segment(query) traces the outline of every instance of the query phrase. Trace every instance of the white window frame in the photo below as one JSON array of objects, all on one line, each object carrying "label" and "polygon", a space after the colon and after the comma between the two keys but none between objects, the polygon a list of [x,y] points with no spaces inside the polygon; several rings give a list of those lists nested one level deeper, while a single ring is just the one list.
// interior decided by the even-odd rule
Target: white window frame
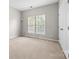
[{"label": "white window frame", "polygon": [[[45,35],[45,24],[46,19],[45,21],[45,15],[39,15],[35,16],[30,16],[30,17],[34,17],[35,19],[34,31],[33,29],[34,32],[31,32],[29,29],[29,24],[28,25],[28,33],[34,34],[38,34]],[[36,23],[36,19],[37,21],[36,17],[44,17],[44,21],[43,19],[44,23],[44,26],[43,24],[44,28],[43,26],[44,29],[42,29],[40,29],[44,31],[42,32],[38,32],[35,30],[39,29],[37,30],[40,31],[39,26],[42,26],[40,25],[39,24],[37,29],[36,25],[37,27]],[[29,22],[29,17],[28,18],[28,24]],[[39,22],[39,21],[38,20],[38,22]]]}]

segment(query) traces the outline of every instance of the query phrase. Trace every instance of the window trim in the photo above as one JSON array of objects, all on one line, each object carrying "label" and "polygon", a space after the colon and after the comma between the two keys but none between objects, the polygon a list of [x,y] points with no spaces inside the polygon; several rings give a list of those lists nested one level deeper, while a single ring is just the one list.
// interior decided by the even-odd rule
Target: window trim
[{"label": "window trim", "polygon": [[[45,23],[46,24],[45,14],[42,14],[42,15],[30,16],[27,17],[29,18],[30,17],[34,17],[35,21],[35,26],[34,24],[35,30],[34,28],[34,33],[30,33],[28,29],[28,33],[30,34],[33,34],[45,35],[46,29]],[[44,16],[44,21],[45,19],[44,24],[44,25],[42,25],[43,27],[44,26],[44,32],[42,34],[40,31],[40,34],[38,32],[37,34],[36,27],[37,29],[36,25],[37,27],[36,22],[37,19],[35,18],[38,16]],[[38,25],[40,26],[41,26],[41,25]],[[28,24],[28,26],[29,26],[29,25]]]}]

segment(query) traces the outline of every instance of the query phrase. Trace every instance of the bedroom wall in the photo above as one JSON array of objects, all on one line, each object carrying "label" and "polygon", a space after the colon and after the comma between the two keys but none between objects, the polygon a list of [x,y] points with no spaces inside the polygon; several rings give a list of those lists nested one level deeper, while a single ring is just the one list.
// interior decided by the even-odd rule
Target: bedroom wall
[{"label": "bedroom wall", "polygon": [[12,39],[18,37],[20,34],[20,11],[19,11],[14,8],[10,7],[9,10],[9,39]]},{"label": "bedroom wall", "polygon": [[[54,4],[49,5],[37,8],[29,10],[25,11],[27,10],[21,12],[22,14],[22,19],[21,17],[22,21],[22,27],[21,31],[23,31],[20,33],[24,36],[37,37],[41,38],[45,38],[58,39],[58,3],[54,3]],[[41,14],[45,14],[46,18],[46,34],[45,35],[41,35],[29,34],[28,31],[28,18],[27,20],[28,16],[43,15]]]}]

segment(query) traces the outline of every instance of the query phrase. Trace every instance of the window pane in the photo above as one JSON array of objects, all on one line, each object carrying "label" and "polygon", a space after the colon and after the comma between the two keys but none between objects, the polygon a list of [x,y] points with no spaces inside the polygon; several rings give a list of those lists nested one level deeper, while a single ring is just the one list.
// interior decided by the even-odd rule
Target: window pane
[{"label": "window pane", "polygon": [[35,27],[36,26],[30,25],[28,27],[28,32],[31,33],[35,33]]},{"label": "window pane", "polygon": [[28,25],[34,25],[35,27],[35,17],[33,16],[29,17],[28,18]]},{"label": "window pane", "polygon": [[36,33],[39,34],[45,34],[45,15],[38,15],[40,16],[36,16]]},{"label": "window pane", "polygon": [[28,16],[28,32],[31,33],[35,33],[35,17],[34,16],[30,16],[29,18]]},{"label": "window pane", "polygon": [[36,33],[39,34],[45,34],[45,27],[41,25],[40,26],[36,26]]}]

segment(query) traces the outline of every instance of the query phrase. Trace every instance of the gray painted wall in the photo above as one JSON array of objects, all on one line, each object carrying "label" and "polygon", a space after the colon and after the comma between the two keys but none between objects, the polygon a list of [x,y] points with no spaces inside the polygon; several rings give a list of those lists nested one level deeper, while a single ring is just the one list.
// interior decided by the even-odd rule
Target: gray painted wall
[{"label": "gray painted wall", "polygon": [[[21,32],[22,30],[21,34],[25,36],[37,37],[41,38],[45,38],[58,39],[58,3],[55,3],[50,5],[37,8],[26,11],[23,11],[22,14],[22,27]],[[40,14],[45,14],[46,16],[46,33],[47,34],[43,35],[29,34],[28,31],[28,18],[27,20],[28,16],[42,15]]]},{"label": "gray painted wall", "polygon": [[20,32],[20,12],[17,10],[11,7],[9,9],[9,38],[12,39],[18,36],[19,36]]}]

